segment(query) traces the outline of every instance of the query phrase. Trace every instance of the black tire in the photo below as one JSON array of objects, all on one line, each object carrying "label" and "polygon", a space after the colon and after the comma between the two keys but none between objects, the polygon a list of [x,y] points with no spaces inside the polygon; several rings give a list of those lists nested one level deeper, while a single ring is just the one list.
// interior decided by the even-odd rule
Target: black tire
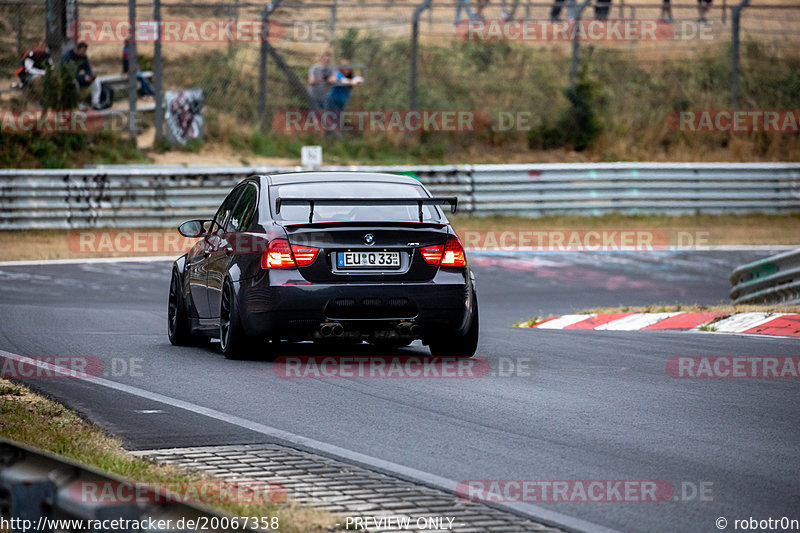
[{"label": "black tire", "polygon": [[467,331],[464,335],[454,334],[448,337],[443,337],[432,339],[429,344],[429,348],[432,356],[443,357],[450,357],[469,358],[473,356],[477,350],[479,335],[479,316],[476,296],[473,300],[475,308],[470,325]]},{"label": "black tire", "polygon": [[237,360],[253,358],[260,351],[265,351],[247,336],[241,324],[239,312],[231,282],[227,279],[223,286],[220,311],[220,347],[223,354],[227,359]]},{"label": "black tire", "polygon": [[181,288],[179,277],[177,270],[173,270],[170,283],[168,307],[168,334],[171,344],[178,346],[196,346],[207,342],[207,338],[192,334],[185,302]]}]

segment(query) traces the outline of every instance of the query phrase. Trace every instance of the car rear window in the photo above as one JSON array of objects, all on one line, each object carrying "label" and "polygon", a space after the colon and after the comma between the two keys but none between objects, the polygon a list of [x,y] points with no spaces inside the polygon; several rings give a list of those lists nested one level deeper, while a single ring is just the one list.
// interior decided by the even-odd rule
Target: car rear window
[{"label": "car rear window", "polygon": [[[270,211],[275,215],[275,199],[279,197],[288,198],[427,198],[428,196],[422,187],[410,184],[358,181],[339,181],[331,182],[297,183],[274,185],[270,188]],[[401,206],[380,205],[358,206],[344,205],[315,205],[313,222],[360,221],[390,221],[419,222],[419,217],[417,205]],[[274,216],[279,220],[300,223],[308,222],[309,214],[309,205],[282,205],[280,214]],[[436,206],[423,206],[423,221],[438,222],[442,220],[441,212]]]}]

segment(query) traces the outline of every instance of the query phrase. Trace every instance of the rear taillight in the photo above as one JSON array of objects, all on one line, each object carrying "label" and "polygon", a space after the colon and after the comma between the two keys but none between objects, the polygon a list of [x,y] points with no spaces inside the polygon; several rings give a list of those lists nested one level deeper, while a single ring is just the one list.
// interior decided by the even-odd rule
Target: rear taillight
[{"label": "rear taillight", "polygon": [[297,265],[304,266],[311,264],[316,257],[319,248],[308,246],[292,245],[291,248]]},{"label": "rear taillight", "polygon": [[420,248],[420,252],[424,260],[429,264],[436,265],[440,265],[443,249],[442,245],[433,246],[425,247]]},{"label": "rear taillight", "polygon": [[262,256],[262,268],[285,268],[309,265],[314,261],[319,250],[319,248],[308,246],[294,245],[290,245],[286,239],[274,239],[269,244],[267,249]]},{"label": "rear taillight", "polygon": [[420,248],[420,252],[424,260],[429,264],[450,267],[462,267],[466,266],[465,252],[460,242],[456,236],[449,236],[444,246],[439,245],[424,247]]},{"label": "rear taillight", "polygon": [[441,266],[456,267],[465,267],[466,263],[465,252],[459,240],[456,236],[449,236],[445,245],[444,254],[441,261]]},{"label": "rear taillight", "polygon": [[267,249],[262,255],[261,263],[263,268],[280,268],[295,267],[296,263],[292,257],[291,251],[289,243],[286,239],[274,239],[269,244]]}]

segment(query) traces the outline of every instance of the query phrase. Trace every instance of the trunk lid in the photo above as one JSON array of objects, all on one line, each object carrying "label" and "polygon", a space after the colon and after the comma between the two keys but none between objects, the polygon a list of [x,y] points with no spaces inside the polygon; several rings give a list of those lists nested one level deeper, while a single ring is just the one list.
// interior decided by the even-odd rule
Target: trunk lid
[{"label": "trunk lid", "polygon": [[324,223],[294,224],[284,226],[290,245],[314,247],[320,249],[312,263],[306,266],[298,266],[301,275],[310,282],[341,283],[363,281],[422,282],[432,280],[439,267],[426,263],[419,252],[420,247],[445,244],[449,227],[440,223],[387,222],[322,222]]}]

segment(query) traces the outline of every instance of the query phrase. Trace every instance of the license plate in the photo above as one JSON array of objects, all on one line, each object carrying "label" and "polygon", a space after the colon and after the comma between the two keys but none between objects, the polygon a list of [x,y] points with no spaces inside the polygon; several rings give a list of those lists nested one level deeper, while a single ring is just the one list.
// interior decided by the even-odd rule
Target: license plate
[{"label": "license plate", "polygon": [[400,256],[399,252],[339,252],[337,255],[337,264],[338,268],[343,269],[372,268],[376,269],[381,268],[400,268]]}]

